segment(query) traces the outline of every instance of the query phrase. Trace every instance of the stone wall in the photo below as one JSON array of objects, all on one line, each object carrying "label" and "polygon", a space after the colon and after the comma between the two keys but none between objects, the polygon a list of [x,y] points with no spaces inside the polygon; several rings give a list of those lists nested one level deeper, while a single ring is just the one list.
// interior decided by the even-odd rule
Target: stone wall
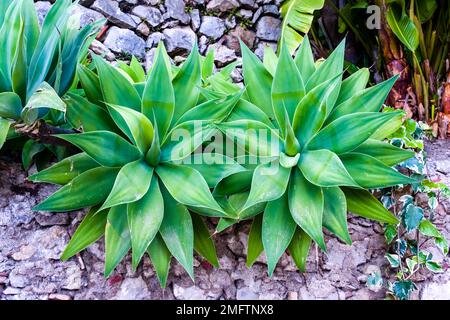
[{"label": "stone wall", "polygon": [[[159,41],[163,40],[168,52],[176,62],[183,59],[197,41],[201,53],[206,54],[210,49],[215,49],[215,61],[217,66],[221,67],[236,60],[240,54],[239,43],[240,38],[252,49],[262,56],[264,46],[269,45],[275,47],[280,34],[279,4],[281,0],[125,0],[121,1],[109,0],[81,0],[74,13],[80,14],[82,25],[104,17],[108,18],[107,31],[94,46],[99,52],[103,52],[109,60],[120,59],[127,59],[130,55],[134,55],[148,67],[152,63],[155,50]],[[41,19],[45,16],[51,5],[49,1],[37,1],[36,3]]]}]

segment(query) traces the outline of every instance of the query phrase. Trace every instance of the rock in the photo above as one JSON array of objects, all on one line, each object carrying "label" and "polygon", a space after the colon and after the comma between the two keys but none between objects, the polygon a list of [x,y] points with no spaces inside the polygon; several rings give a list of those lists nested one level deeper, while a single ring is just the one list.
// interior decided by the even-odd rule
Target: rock
[{"label": "rock", "polygon": [[144,21],[137,26],[136,31],[140,34],[146,37],[149,36],[150,32],[150,30],[146,23]]},{"label": "rock", "polygon": [[190,28],[186,27],[177,27],[179,28],[165,29],[163,32],[165,45],[168,52],[171,53],[177,53],[190,52],[196,40],[196,36],[194,32]]},{"label": "rock", "polygon": [[421,298],[424,300],[450,300],[450,280],[445,281],[447,282],[441,281],[443,282],[431,283],[427,284],[424,288],[422,292]]},{"label": "rock", "polygon": [[72,264],[65,270],[67,275],[69,275],[64,280],[63,285],[62,283],[62,288],[68,290],[77,290],[81,289],[82,281],[81,277],[82,277],[81,271],[77,265],[73,264]]},{"label": "rock", "polygon": [[253,47],[255,42],[256,36],[256,35],[253,31],[245,29],[240,26],[238,26],[227,34],[224,38],[225,38],[224,44],[229,48],[240,54],[240,44],[239,40],[242,40],[251,50]]},{"label": "rock", "polygon": [[211,39],[216,40],[221,37],[224,33],[226,29],[225,25],[223,20],[217,17],[209,16],[204,16],[200,28],[199,32]]},{"label": "rock", "polygon": [[68,295],[62,294],[58,294],[52,293],[54,294],[50,294],[48,297],[49,300],[58,300],[65,301],[72,300],[72,297]]},{"label": "rock", "polygon": [[250,8],[254,8],[256,3],[255,0],[239,0],[239,1],[243,7]]},{"label": "rock", "polygon": [[127,278],[122,281],[120,288],[115,299],[118,300],[146,300],[151,298],[151,294],[148,289],[146,284],[142,277],[135,278]]},{"label": "rock", "polygon": [[102,19],[104,19],[104,16],[100,13],[94,10],[90,9],[78,4],[79,5],[76,5],[72,11],[72,15],[79,15],[80,19],[80,26],[83,27],[87,25]]},{"label": "rock", "polygon": [[264,55],[264,49],[266,46],[270,46],[276,53],[277,48],[277,44],[275,43],[273,43],[261,41],[262,42],[259,42],[257,47],[255,51],[255,54],[261,59],[263,59]]},{"label": "rock", "polygon": [[292,292],[288,292],[288,295],[287,300],[298,300],[298,293],[296,292],[290,291]]},{"label": "rock", "polygon": [[42,226],[62,225],[66,225],[69,223],[69,219],[68,214],[64,213],[63,213],[40,212],[36,214],[35,220]]},{"label": "rock", "polygon": [[212,11],[227,12],[239,7],[239,2],[236,0],[211,0],[207,5],[207,9]]},{"label": "rock", "polygon": [[4,296],[5,295],[16,295],[20,294],[21,290],[16,288],[10,287],[9,287],[7,288],[3,291]]},{"label": "rock", "polygon": [[258,300],[260,296],[248,288],[244,287],[243,288],[237,289],[236,292],[236,300]]},{"label": "rock", "polygon": [[27,260],[33,256],[36,250],[32,245],[23,245],[25,246],[21,246],[20,250],[17,252],[13,253],[12,258],[17,261]]},{"label": "rock", "polygon": [[196,286],[193,286],[185,288],[174,283],[173,290],[174,297],[180,300],[204,300],[206,299],[206,295],[204,291]]},{"label": "rock", "polygon": [[41,26],[47,14],[51,8],[51,3],[46,1],[37,1],[36,3],[35,1],[35,6],[39,23]]},{"label": "rock", "polygon": [[257,37],[263,40],[270,41],[276,41],[278,40],[281,33],[281,22],[279,19],[269,16],[263,16],[258,22],[256,28],[257,32],[256,33]]},{"label": "rock", "polygon": [[97,40],[94,40],[91,44],[90,49],[96,54],[101,56],[107,60],[109,61],[113,61],[115,60],[115,56],[104,44]]},{"label": "rock", "polygon": [[178,20],[182,23],[187,25],[190,21],[190,15],[186,13],[185,6],[185,2],[182,0],[165,0],[165,5],[167,9],[167,13],[168,17]]},{"label": "rock", "polygon": [[154,27],[158,26],[159,24],[163,22],[163,20],[161,12],[157,9],[153,7],[141,5],[140,5],[133,8],[132,13],[140,18],[149,24]]},{"label": "rock", "polygon": [[155,6],[160,4],[161,2],[161,0],[143,0],[146,4]]},{"label": "rock", "polygon": [[190,13],[191,20],[191,24],[194,31],[197,31],[200,27],[201,21],[200,17],[200,13],[198,9],[193,9]]},{"label": "rock", "polygon": [[259,7],[253,15],[252,22],[252,24],[255,24],[262,14],[263,12],[263,7]]},{"label": "rock", "polygon": [[117,1],[109,0],[96,0],[91,8],[103,14],[110,21],[120,27],[133,29],[137,27],[137,22],[133,18],[133,17],[126,13],[122,12]]},{"label": "rock", "polygon": [[248,19],[252,18],[253,14],[253,11],[244,9],[240,9],[242,10],[239,10],[239,15],[243,18]]},{"label": "rock", "polygon": [[267,13],[274,15],[278,15],[279,14],[279,10],[277,6],[275,5],[265,5],[263,8],[263,12],[266,13]]},{"label": "rock", "polygon": [[145,63],[145,68],[147,72],[149,72],[153,64],[155,55],[157,50],[156,47],[151,49],[146,52]]},{"label": "rock", "polygon": [[164,40],[164,36],[162,33],[158,32],[153,32],[148,38],[146,42],[146,48],[152,48],[157,47],[160,41]]},{"label": "rock", "polygon": [[214,44],[209,47],[214,50],[214,59],[218,67],[222,67],[236,60],[237,57],[234,50],[230,49],[227,47],[223,45],[218,44]]},{"label": "rock", "polygon": [[139,37],[130,30],[126,29],[122,29],[117,27],[111,27],[108,32],[105,40],[104,45],[112,51],[119,54],[123,54],[124,53],[133,55],[141,59],[145,57],[145,41]]}]

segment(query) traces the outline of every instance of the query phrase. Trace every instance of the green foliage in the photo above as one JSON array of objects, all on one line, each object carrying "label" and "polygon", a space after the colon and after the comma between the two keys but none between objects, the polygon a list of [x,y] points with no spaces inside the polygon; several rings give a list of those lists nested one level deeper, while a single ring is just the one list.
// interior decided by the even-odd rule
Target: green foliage
[{"label": "green foliage", "polygon": [[[411,157],[414,153],[399,149],[375,136],[380,128],[392,122],[393,132],[400,128],[402,112],[378,112],[396,79],[389,80],[373,88],[364,89],[368,78],[356,78],[360,89],[355,91],[355,85],[346,85],[350,80],[342,80],[344,52],[343,44],[325,61],[317,67],[311,60],[312,54],[307,37],[294,60],[284,44],[278,60],[272,55],[271,61],[263,63],[242,44],[244,79],[247,95],[244,99],[258,107],[271,119],[270,123],[262,123],[249,112],[240,121],[225,121],[217,126],[226,134],[229,128],[239,129],[256,128],[279,132],[269,136],[278,148],[272,148],[244,135],[228,136],[249,153],[261,159],[261,163],[254,166],[252,181],[246,180],[242,174],[241,187],[236,193],[247,195],[247,199],[241,201],[239,213],[233,218],[237,221],[257,215],[260,211],[253,211],[250,216],[242,213],[265,203],[262,221],[255,216],[250,235],[247,264],[251,265],[264,248],[268,259],[269,275],[272,273],[281,254],[288,248],[298,267],[303,270],[311,239],[326,251],[323,230],[323,226],[345,242],[351,243],[347,225],[347,211],[384,223],[397,223],[398,219],[390,212],[369,192],[365,190],[412,183],[417,181],[400,173],[391,167]],[[228,189],[228,201],[220,201],[224,209],[237,206],[229,204],[233,190]],[[226,178],[217,185],[213,194],[217,194],[225,185]],[[350,108],[359,101],[361,107]],[[229,210],[231,219],[236,213]],[[289,74],[289,81],[284,77]]]},{"label": "green foliage", "polygon": [[[0,21],[0,45],[2,52],[0,59],[0,149],[6,140],[8,130],[14,130],[15,125],[33,126],[36,120],[41,119],[52,125],[59,126],[64,126],[64,115],[67,107],[61,98],[71,87],[76,80],[76,70],[77,62],[87,54],[87,48],[104,21],[98,21],[80,29],[79,17],[70,15],[73,5],[71,0],[61,0],[56,2],[49,11],[40,29],[37,15],[33,0],[15,0],[11,1],[2,1],[1,10],[4,15]],[[27,170],[34,156],[47,148],[28,142],[25,146],[22,157],[24,166]]]},{"label": "green foliage", "polygon": [[[208,229],[200,216],[226,217],[226,213],[213,197],[209,189],[228,175],[246,170],[233,160],[215,168],[206,164],[197,165],[195,161],[184,164],[182,160],[197,159],[193,152],[216,130],[211,124],[224,116],[213,113],[204,113],[205,109],[201,104],[197,106],[201,76],[200,57],[195,47],[181,68],[166,63],[167,55],[164,46],[160,45],[157,52],[156,61],[148,77],[143,74],[142,67],[132,61],[130,66],[119,65],[120,71],[97,57],[93,59],[96,73],[79,68],[85,76],[79,77],[86,97],[72,93],[66,97],[68,108],[68,120],[85,133],[57,135],[58,137],[77,146],[82,152],[30,177],[31,181],[42,181],[64,185],[61,189],[36,206],[34,210],[59,211],[68,211],[86,207],[93,207],[75,234],[65,251],[63,258],[67,259],[95,241],[104,234],[106,246],[105,275],[109,276],[131,247],[134,270],[147,251],[150,256],[163,287],[166,283],[171,256],[178,260],[193,278],[193,249],[217,267],[218,261]],[[216,110],[223,108],[233,109],[239,99],[233,97],[210,101],[203,104]],[[93,122],[89,116],[92,108],[104,121]],[[144,89],[139,93],[135,86],[136,82],[145,79]],[[187,132],[186,136],[179,140],[172,132]],[[219,173],[219,168],[224,168],[226,173]]]}]

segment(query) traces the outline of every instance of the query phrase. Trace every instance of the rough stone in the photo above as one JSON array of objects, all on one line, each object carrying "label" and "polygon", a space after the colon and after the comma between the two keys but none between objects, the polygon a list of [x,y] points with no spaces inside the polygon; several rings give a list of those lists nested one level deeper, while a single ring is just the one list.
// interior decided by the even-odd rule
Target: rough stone
[{"label": "rough stone", "polygon": [[270,41],[276,41],[278,40],[281,33],[281,22],[279,19],[269,16],[264,16],[259,19],[259,20],[256,27],[257,31],[256,33],[257,37],[263,40]]},{"label": "rough stone", "polygon": [[133,8],[132,13],[140,18],[149,24],[154,27],[158,26],[159,24],[163,22],[163,20],[161,12],[156,8],[148,6],[140,5]]},{"label": "rough stone", "polygon": [[185,288],[176,284],[174,284],[173,291],[174,296],[178,299],[181,300],[204,300],[206,299],[206,295],[204,291],[196,286],[193,286]]},{"label": "rough stone", "polygon": [[221,37],[224,33],[226,29],[225,25],[223,20],[217,17],[211,16],[204,16],[199,31],[210,39],[215,40]]},{"label": "rough stone", "polygon": [[117,1],[109,0],[96,0],[91,7],[93,9],[101,13],[110,21],[120,27],[133,29],[137,27],[137,23],[130,14],[125,13],[121,10]]},{"label": "rough stone", "polygon": [[154,32],[147,38],[146,45],[147,48],[152,48],[157,47],[160,41],[164,40],[164,36],[162,33],[158,32]]},{"label": "rough stone", "polygon": [[190,21],[190,17],[188,13],[187,15],[185,8],[185,4],[183,0],[166,0],[165,3],[167,10],[167,16],[177,20],[184,24],[188,24]]},{"label": "rough stone", "polygon": [[105,46],[115,53],[120,54],[124,53],[133,55],[139,58],[145,58],[145,41],[141,38],[135,35],[131,30],[118,28],[119,27],[111,27],[108,32],[104,44]]},{"label": "rough stone", "polygon": [[214,50],[214,59],[218,67],[222,67],[236,60],[237,58],[235,51],[223,45],[218,44],[214,44],[209,47]]},{"label": "rough stone", "polygon": [[90,48],[94,53],[103,57],[107,60],[109,61],[113,61],[115,60],[115,56],[104,44],[97,40],[94,40],[91,44]]},{"label": "rough stone", "polygon": [[207,9],[212,11],[227,12],[232,10],[235,8],[239,7],[239,2],[235,0],[210,0],[207,5]]},{"label": "rough stone", "polygon": [[151,298],[151,294],[148,289],[146,282],[140,277],[135,278],[127,278],[121,283],[120,288],[115,299],[120,300],[142,300]]},{"label": "rough stone", "polygon": [[193,9],[190,13],[191,20],[191,24],[194,31],[197,31],[200,27],[201,23],[200,12],[198,9]]},{"label": "rough stone", "polygon": [[36,3],[35,1],[35,6],[39,23],[41,26],[47,14],[51,7],[51,3],[46,1],[37,1]]},{"label": "rough stone", "polygon": [[425,286],[422,293],[422,297],[420,297],[424,300],[450,300],[450,280],[445,281],[447,282],[437,283],[430,283],[426,285]]},{"label": "rough stone", "polygon": [[190,52],[196,40],[196,36],[194,32],[190,28],[186,27],[179,27],[177,28],[169,29],[165,29],[163,32],[165,45],[167,50],[169,53]]},{"label": "rough stone", "polygon": [[242,40],[250,49],[253,48],[253,47],[255,43],[256,35],[253,31],[246,29],[245,29],[240,26],[239,26],[229,32],[224,38],[225,38],[224,44],[229,48],[233,50],[237,53],[240,54],[240,44],[239,40]]},{"label": "rough stone", "polygon": [[80,18],[80,26],[83,27],[91,23],[95,22],[99,20],[104,19],[104,16],[100,13],[94,10],[90,9],[78,4],[74,8],[72,12],[72,14],[78,14]]}]

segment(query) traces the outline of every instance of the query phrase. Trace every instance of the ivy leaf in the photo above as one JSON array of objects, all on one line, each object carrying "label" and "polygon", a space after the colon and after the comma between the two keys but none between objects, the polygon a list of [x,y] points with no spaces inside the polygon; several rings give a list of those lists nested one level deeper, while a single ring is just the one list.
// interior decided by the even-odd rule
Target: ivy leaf
[{"label": "ivy leaf", "polygon": [[385,256],[388,261],[390,264],[392,268],[396,268],[400,266],[400,260],[398,255],[394,254],[387,253]]},{"label": "ivy leaf", "polygon": [[388,245],[392,243],[392,242],[395,238],[397,235],[397,229],[395,225],[387,225],[385,229],[384,236],[385,234],[386,241]]},{"label": "ivy leaf", "polygon": [[438,273],[443,272],[442,266],[438,263],[434,261],[427,261],[426,264],[427,269],[434,273]]},{"label": "ivy leaf", "polygon": [[408,300],[410,296],[411,292],[417,289],[416,285],[410,280],[406,280],[402,281],[397,281],[393,283],[392,287],[392,291],[393,293],[398,299],[403,300]]},{"label": "ivy leaf", "polygon": [[403,213],[402,216],[402,222],[408,232],[410,232],[418,228],[420,223],[423,219],[424,215],[423,209],[414,205],[410,204]]}]

